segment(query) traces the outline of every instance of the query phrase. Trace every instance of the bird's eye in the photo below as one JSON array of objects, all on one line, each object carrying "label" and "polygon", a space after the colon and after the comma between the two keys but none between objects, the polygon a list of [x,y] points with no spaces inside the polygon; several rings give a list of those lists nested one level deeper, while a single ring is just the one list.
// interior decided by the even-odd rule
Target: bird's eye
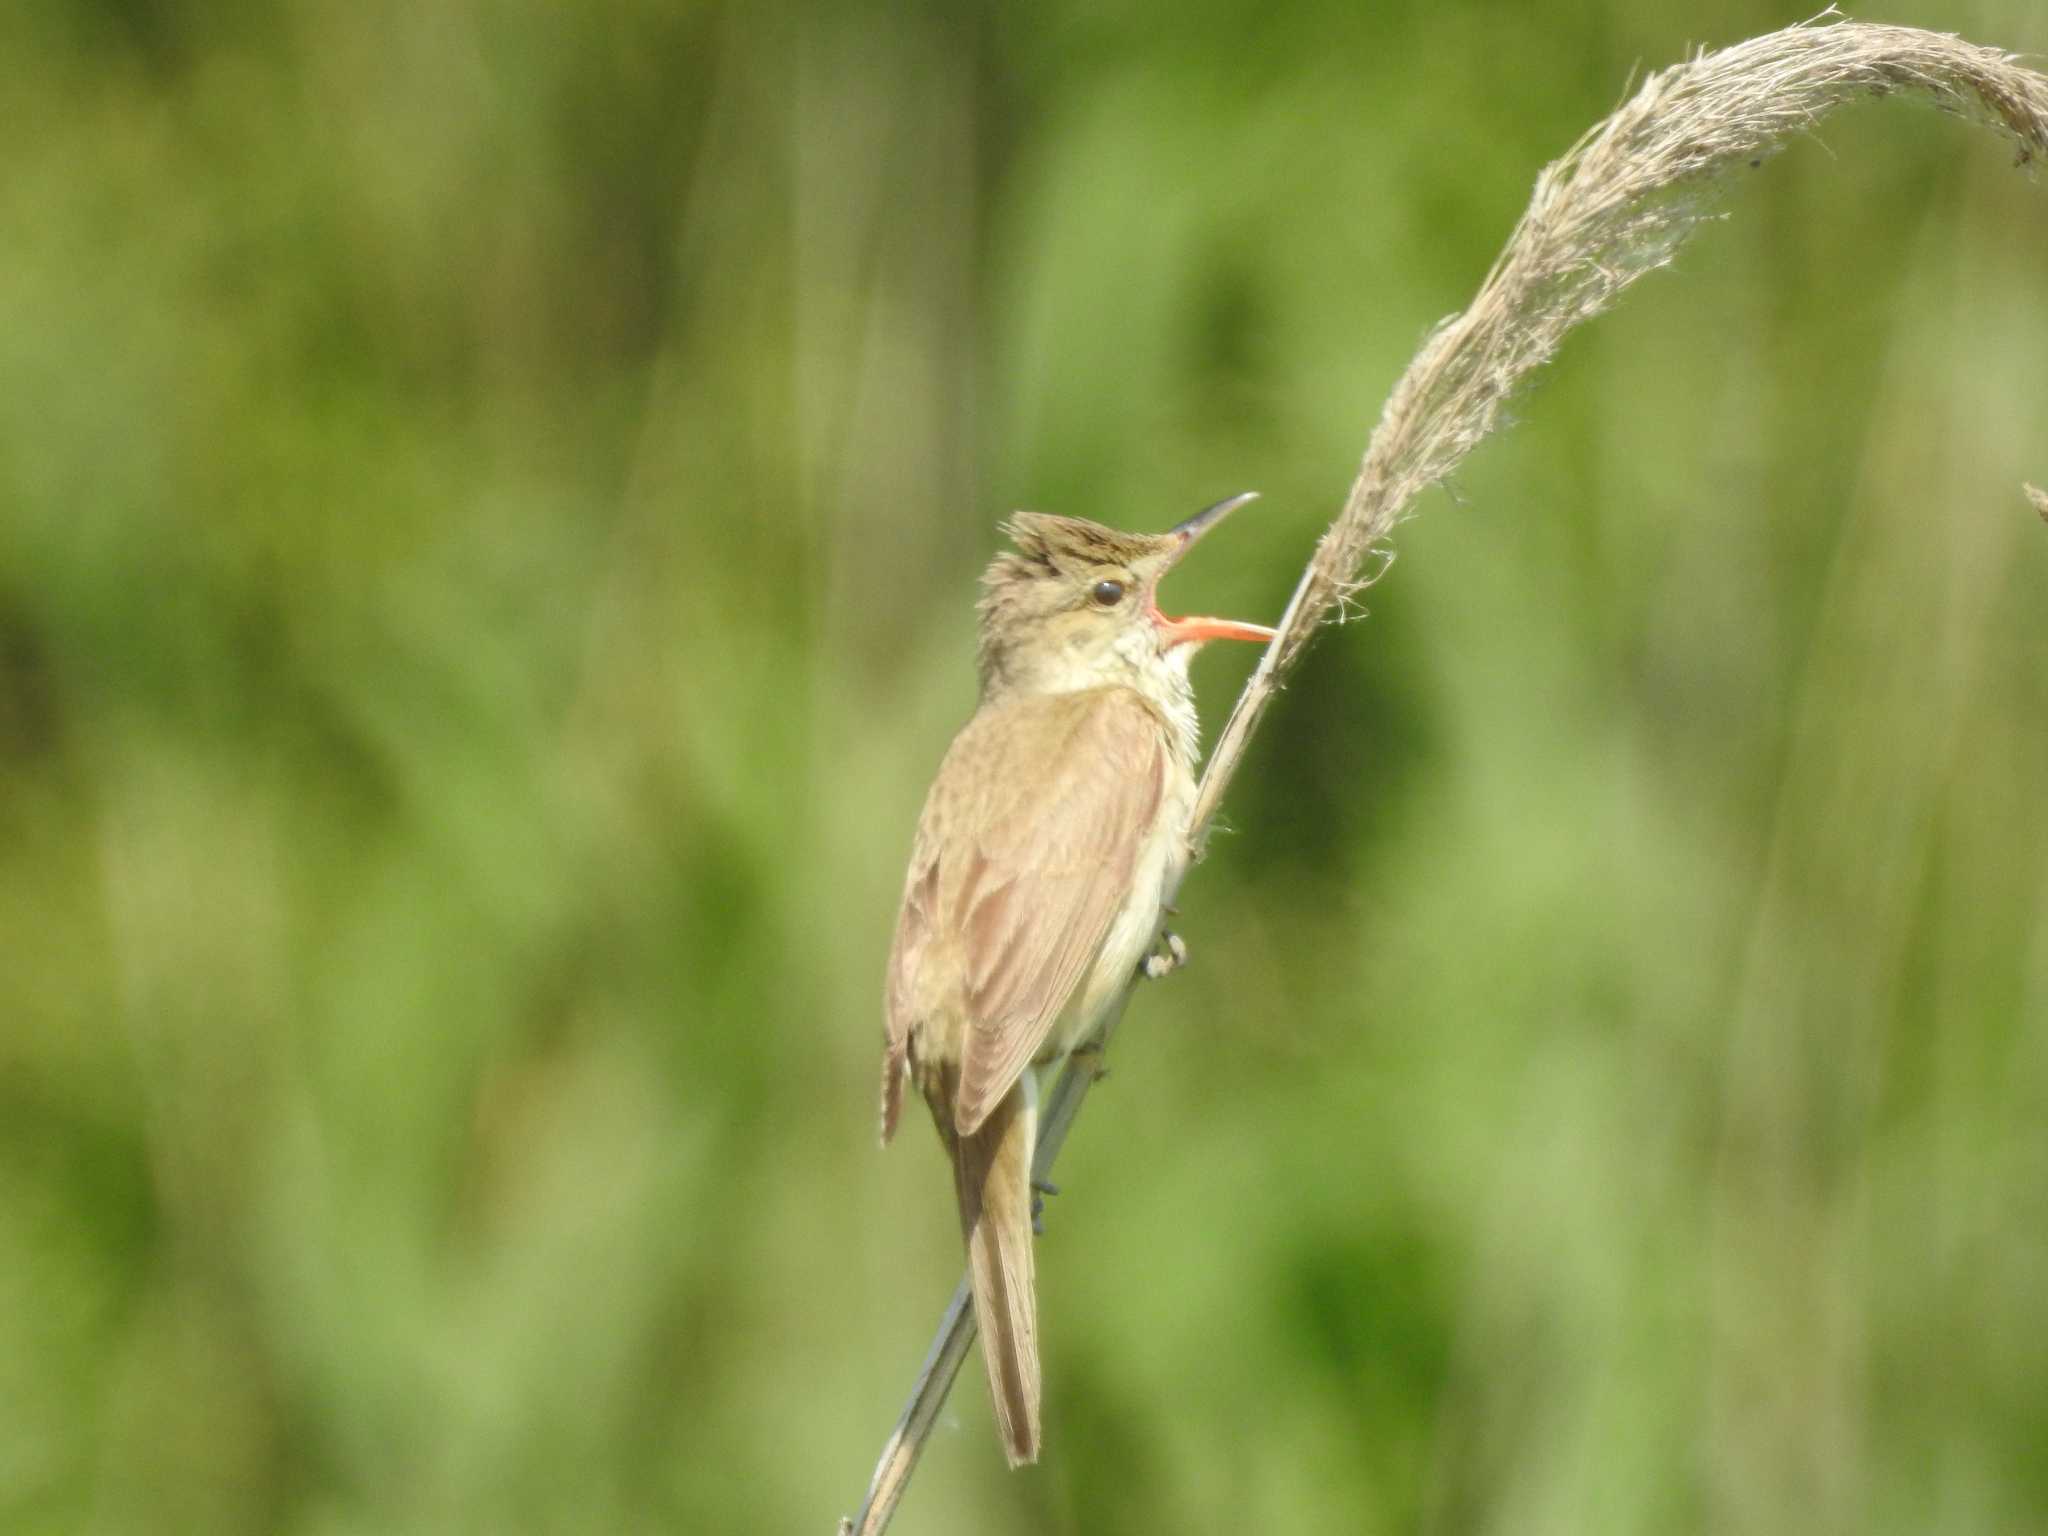
[{"label": "bird's eye", "polygon": [[1118,581],[1106,579],[1097,583],[1092,590],[1093,601],[1106,608],[1113,606],[1122,600],[1126,590],[1124,584]]}]

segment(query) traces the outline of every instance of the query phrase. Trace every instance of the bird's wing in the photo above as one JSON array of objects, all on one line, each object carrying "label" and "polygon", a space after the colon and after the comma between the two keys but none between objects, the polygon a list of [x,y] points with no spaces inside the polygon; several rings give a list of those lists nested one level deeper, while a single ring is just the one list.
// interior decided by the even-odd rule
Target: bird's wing
[{"label": "bird's wing", "polygon": [[[890,967],[888,1032],[892,1062],[899,1063],[915,1009],[924,1005],[916,972],[927,956],[957,956],[960,994],[950,1001],[964,1016],[955,1122],[961,1135],[974,1132],[1036,1054],[1097,953],[1130,888],[1140,848],[1159,814],[1167,765],[1167,740],[1161,719],[1136,693],[1120,687],[1024,698],[983,710],[957,738],[934,786],[921,824]],[[900,1085],[900,1064],[885,1081],[885,1124],[890,1120],[889,1083]]]}]

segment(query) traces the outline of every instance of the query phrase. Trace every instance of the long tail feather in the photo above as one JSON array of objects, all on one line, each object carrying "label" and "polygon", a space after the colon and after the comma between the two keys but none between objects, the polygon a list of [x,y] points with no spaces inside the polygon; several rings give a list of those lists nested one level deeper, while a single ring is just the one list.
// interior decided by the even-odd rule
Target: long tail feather
[{"label": "long tail feather", "polygon": [[1041,1383],[1037,1336],[1030,1170],[1035,1141],[1036,1091],[1028,1069],[973,1135],[948,1135],[984,1358],[998,1425],[1011,1467],[1036,1461],[1039,1452]]}]

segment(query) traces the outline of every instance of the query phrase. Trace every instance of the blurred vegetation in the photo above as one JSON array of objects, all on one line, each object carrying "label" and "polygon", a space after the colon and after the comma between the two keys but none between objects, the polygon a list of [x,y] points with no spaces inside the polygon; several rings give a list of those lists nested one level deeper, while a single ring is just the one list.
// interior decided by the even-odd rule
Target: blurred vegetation
[{"label": "blurred vegetation", "polygon": [[[855,1504],[959,1265],[947,1176],[925,1131],[874,1151],[879,974],[916,805],[971,692],[971,585],[1004,510],[1027,505],[1156,528],[1245,485],[1267,494],[1175,581],[1186,606],[1270,617],[1341,494],[1386,390],[1429,323],[1464,302],[1548,160],[1650,67],[1805,15],[1770,5],[1243,4],[381,3],[14,0],[0,25],[0,1318],[0,1531],[34,1533],[820,1531]],[[1007,1475],[971,1365],[899,1531],[2025,1532],[2048,1524],[2048,539],[2017,487],[2048,476],[2048,198],[1993,137],[1912,106],[1854,109],[1730,190],[1730,216],[1567,351],[1503,437],[1405,532],[1367,623],[1331,632],[1265,729],[1181,920],[1195,968],[1140,998],[1069,1155],[1043,1247],[1047,1463]],[[2037,0],[1930,1],[1886,16],[2048,52]],[[1212,724],[1250,657],[1200,664]]]}]

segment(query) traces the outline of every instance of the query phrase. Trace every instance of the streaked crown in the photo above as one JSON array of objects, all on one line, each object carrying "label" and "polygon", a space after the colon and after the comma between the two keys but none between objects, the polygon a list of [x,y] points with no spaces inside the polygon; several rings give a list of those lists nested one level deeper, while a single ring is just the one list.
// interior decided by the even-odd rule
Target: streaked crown
[{"label": "streaked crown", "polygon": [[997,555],[984,572],[980,616],[979,664],[984,694],[1007,685],[1041,688],[1083,686],[1098,674],[1116,670],[1116,633],[1144,623],[1152,610],[1151,589],[1184,542],[1175,534],[1130,534],[1082,518],[1019,511],[1002,526],[1016,550]]}]

